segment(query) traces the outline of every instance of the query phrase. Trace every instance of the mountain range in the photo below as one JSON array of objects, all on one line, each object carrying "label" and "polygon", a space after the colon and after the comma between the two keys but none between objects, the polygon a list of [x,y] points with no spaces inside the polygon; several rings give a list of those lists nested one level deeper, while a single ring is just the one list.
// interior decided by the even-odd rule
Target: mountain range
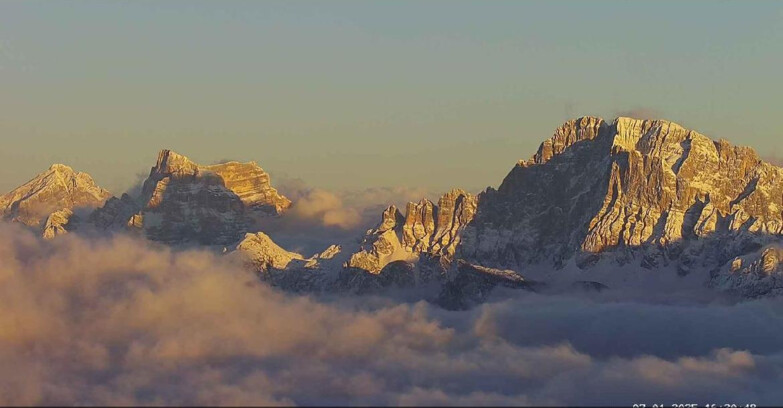
[{"label": "mountain range", "polygon": [[20,223],[50,240],[72,232],[130,233],[173,246],[200,246],[216,250],[256,271],[260,278],[284,290],[302,292],[376,292],[394,288],[417,293],[447,308],[466,308],[484,301],[496,287],[537,291],[566,287],[576,290],[600,291],[615,287],[623,279],[599,282],[597,271],[616,270],[615,275],[631,269],[696,278],[706,286],[745,298],[783,295],[783,169],[766,162],[751,148],[734,146],[724,140],[716,141],[672,122],[619,117],[609,123],[598,117],[584,117],[564,122],[531,158],[516,163],[497,189],[489,188],[477,195],[453,188],[435,203],[426,199],[408,204],[403,212],[392,204],[379,215],[379,223],[354,241],[336,243],[309,257],[280,247],[263,229],[265,218],[286,216],[293,203],[273,187],[269,176],[258,164],[233,162],[202,166],[171,150],[162,150],[138,196],[123,195],[118,198],[96,185],[91,177],[59,163],[0,198],[0,211],[4,221]]}]

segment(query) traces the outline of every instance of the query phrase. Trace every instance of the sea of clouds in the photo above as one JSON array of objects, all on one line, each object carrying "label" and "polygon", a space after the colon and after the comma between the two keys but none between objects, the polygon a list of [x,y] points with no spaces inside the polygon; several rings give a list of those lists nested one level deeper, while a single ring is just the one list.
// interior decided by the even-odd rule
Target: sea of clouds
[{"label": "sea of clouds", "polygon": [[269,288],[249,272],[216,254],[198,250],[176,251],[121,234],[109,239],[88,239],[71,234],[46,242],[14,225],[0,224],[0,404],[134,404],[311,405],[345,404],[438,405],[580,405],[652,403],[747,403],[779,405],[783,396],[783,301],[770,299],[741,302],[651,302],[613,296],[545,295],[522,291],[503,296],[468,311],[447,311],[425,302],[409,303],[385,297],[332,296],[327,298],[288,295]]}]

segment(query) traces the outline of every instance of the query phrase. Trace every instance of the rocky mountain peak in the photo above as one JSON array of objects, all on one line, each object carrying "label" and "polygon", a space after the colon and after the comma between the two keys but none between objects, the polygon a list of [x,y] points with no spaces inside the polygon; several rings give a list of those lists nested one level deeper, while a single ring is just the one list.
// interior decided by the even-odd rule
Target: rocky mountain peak
[{"label": "rocky mountain peak", "polygon": [[382,214],[382,218],[380,223],[377,228],[377,232],[382,233],[388,230],[394,229],[398,226],[402,226],[405,222],[405,218],[400,212],[395,205],[391,205],[386,208]]},{"label": "rocky mountain peak", "polygon": [[48,170],[53,172],[70,173],[76,173],[72,168],[68,166],[63,164],[55,163],[50,166]]},{"label": "rocky mountain peak", "polygon": [[[665,120],[642,120],[620,117],[608,125],[596,119],[580,119],[568,122],[556,130],[555,135],[543,144],[534,158],[511,171],[499,188],[482,195],[478,215],[465,231],[462,248],[462,255],[494,265],[518,268],[530,263],[549,262],[560,266],[575,256],[578,264],[587,267],[606,253],[624,253],[623,258],[630,261],[636,257],[633,253],[643,252],[646,266],[653,266],[663,261],[681,262],[681,271],[688,271],[691,261],[682,250],[698,241],[720,236],[750,233],[762,239],[778,236],[783,230],[783,169],[764,163],[751,148],[733,146],[725,141],[714,141],[697,132]],[[730,255],[723,253],[715,262],[723,262]]]},{"label": "rocky mountain peak", "polygon": [[248,233],[236,248],[244,258],[260,271],[267,271],[270,269],[284,269],[294,260],[304,260],[303,256],[297,253],[287,251],[278,245],[267,235],[262,232]]},{"label": "rocky mountain peak", "polygon": [[153,167],[152,172],[162,174],[195,174],[199,166],[193,162],[188,158],[173,151],[166,149],[159,151],[158,158],[155,167]]},{"label": "rocky mountain peak", "polygon": [[23,185],[4,195],[0,196],[0,211],[4,219],[20,222],[26,225],[38,227],[54,212],[66,209],[70,210],[80,208],[95,208],[103,204],[111,195],[108,191],[98,186],[88,173],[77,172],[70,167],[62,164],[55,164]]},{"label": "rocky mountain peak", "polygon": [[520,161],[519,164],[524,166],[536,164],[542,164],[547,162],[554,156],[560,154],[573,144],[586,140],[591,140],[596,138],[600,132],[608,127],[605,121],[599,117],[586,116],[575,119],[569,120],[555,130],[553,136],[542,143],[537,152],[529,161]]},{"label": "rocky mountain peak", "polygon": [[170,150],[163,150],[159,153],[156,165],[151,170],[150,175],[144,184],[142,196],[148,207],[155,207],[160,203],[161,195],[170,181],[177,180],[181,183],[208,185],[213,185],[215,189],[223,189],[235,196],[247,207],[260,209],[274,213],[281,213],[291,206],[291,201],[279,193],[272,187],[269,175],[259,166],[254,162],[242,163],[234,161],[206,166],[198,165],[186,157]]},{"label": "rocky mountain peak", "polygon": [[[169,242],[195,241],[207,244],[226,244],[236,242],[249,230],[255,218],[280,214],[291,206],[291,201],[271,186],[269,175],[254,162],[242,163],[236,161],[211,165],[199,165],[185,156],[169,150],[162,150],[143,185],[140,203],[140,211],[121,223],[143,228],[149,238]],[[103,218],[114,219],[114,213],[126,215],[133,203],[112,203],[111,214]]]},{"label": "rocky mountain peak", "polygon": [[646,155],[661,156],[670,152],[672,150],[661,150],[666,148],[671,149],[687,140],[697,139],[699,142],[712,143],[710,139],[694,131],[686,129],[676,123],[664,120],[642,120],[625,117],[617,117],[612,124],[613,146],[628,151],[637,151]]}]

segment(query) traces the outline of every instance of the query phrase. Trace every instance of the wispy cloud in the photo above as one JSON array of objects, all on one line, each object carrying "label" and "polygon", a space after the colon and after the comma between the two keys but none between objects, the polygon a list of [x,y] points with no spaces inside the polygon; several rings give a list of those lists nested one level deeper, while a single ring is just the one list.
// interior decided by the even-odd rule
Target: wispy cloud
[{"label": "wispy cloud", "polygon": [[410,201],[418,201],[424,198],[436,200],[440,194],[423,188],[397,187],[381,187],[352,190],[329,190],[311,187],[301,179],[273,176],[272,180],[277,189],[293,201],[292,208],[280,217],[261,219],[258,227],[269,235],[279,244],[288,249],[307,254],[319,252],[332,244],[359,241],[364,232],[379,222],[383,209],[392,204],[397,205],[403,212],[406,203]]},{"label": "wispy cloud", "polygon": [[304,220],[311,220],[325,227],[336,227],[344,229],[352,229],[357,227],[362,220],[359,211],[355,208],[345,206],[342,199],[334,193],[321,189],[313,189],[298,198],[294,203],[288,216],[297,217]]}]

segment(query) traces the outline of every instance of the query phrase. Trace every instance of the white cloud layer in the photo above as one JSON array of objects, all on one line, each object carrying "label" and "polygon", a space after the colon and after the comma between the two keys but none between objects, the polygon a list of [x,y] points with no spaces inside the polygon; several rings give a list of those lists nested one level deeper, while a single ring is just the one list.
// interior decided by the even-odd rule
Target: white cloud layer
[{"label": "white cloud layer", "polygon": [[254,276],[212,254],[200,251],[177,252],[124,236],[95,241],[72,235],[46,243],[14,226],[0,225],[0,404],[223,404],[295,404],[488,405],[557,404],[577,405],[692,402],[778,404],[783,402],[783,303],[772,299],[733,305],[657,305],[621,301],[603,302],[574,297],[544,296],[521,292],[511,299],[490,303],[469,311],[449,312],[423,303],[410,304],[382,298],[319,299],[281,294],[258,282]]}]

